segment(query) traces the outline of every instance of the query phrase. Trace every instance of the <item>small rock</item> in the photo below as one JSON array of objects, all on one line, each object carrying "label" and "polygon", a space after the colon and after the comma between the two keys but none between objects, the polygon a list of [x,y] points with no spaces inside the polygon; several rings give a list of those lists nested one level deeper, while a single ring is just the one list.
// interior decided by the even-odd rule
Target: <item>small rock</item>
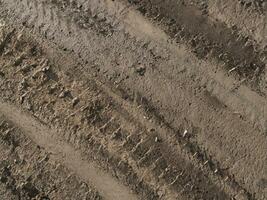
[{"label": "small rock", "polygon": [[155,130],[156,129],[152,128],[148,130],[151,132],[155,132]]},{"label": "small rock", "polygon": [[24,101],[27,95],[27,93],[24,94],[19,97],[20,104],[21,102],[21,105]]},{"label": "small rock", "polygon": [[78,99],[80,98],[76,97],[72,100],[72,106],[74,106],[78,104],[80,100]]},{"label": "small rock", "polygon": [[136,67],[135,72],[136,70],[136,74],[137,73],[141,76],[143,76],[144,75],[146,71],[146,67],[142,66],[144,65],[139,65],[141,66]]},{"label": "small rock", "polygon": [[157,137],[155,137],[155,141],[156,143],[161,141],[160,140],[158,137]]},{"label": "small rock", "polygon": [[188,129],[187,131],[186,128],[183,134],[183,137],[186,137],[188,133]]},{"label": "small rock", "polygon": [[14,158],[14,163],[17,164],[19,163],[19,160],[15,159]]},{"label": "small rock", "polygon": [[44,72],[46,72],[50,70],[50,66],[48,65],[49,66],[42,67],[41,71]]},{"label": "small rock", "polygon": [[69,92],[70,91],[63,91],[59,94],[59,98],[65,98]]}]

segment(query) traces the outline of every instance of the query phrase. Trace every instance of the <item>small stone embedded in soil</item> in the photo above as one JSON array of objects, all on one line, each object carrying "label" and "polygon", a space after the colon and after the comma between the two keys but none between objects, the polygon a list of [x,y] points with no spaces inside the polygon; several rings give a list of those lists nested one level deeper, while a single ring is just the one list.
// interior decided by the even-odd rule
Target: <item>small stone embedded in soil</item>
[{"label": "small stone embedded in soil", "polygon": [[145,75],[146,71],[146,67],[142,66],[144,65],[139,65],[139,66],[135,68],[135,72],[141,76]]},{"label": "small stone embedded in soil", "polygon": [[156,143],[161,141],[160,138],[156,137],[155,136],[155,141]]},{"label": "small stone embedded in soil", "polygon": [[78,97],[75,97],[72,101],[72,106],[76,106],[79,102],[80,101]]},{"label": "small stone embedded in soil", "polygon": [[155,132],[155,130],[156,129],[152,128],[148,130],[151,132]]},{"label": "small stone embedded in soil", "polygon": [[183,137],[186,137],[188,134],[188,130],[185,129],[184,134],[183,132]]},{"label": "small stone embedded in soil", "polygon": [[67,96],[69,92],[67,89],[66,91],[62,91],[59,95],[59,98],[63,98],[67,97]]},{"label": "small stone embedded in soil", "polygon": [[19,97],[19,102],[22,104],[24,101],[27,95],[27,92],[25,93]]}]

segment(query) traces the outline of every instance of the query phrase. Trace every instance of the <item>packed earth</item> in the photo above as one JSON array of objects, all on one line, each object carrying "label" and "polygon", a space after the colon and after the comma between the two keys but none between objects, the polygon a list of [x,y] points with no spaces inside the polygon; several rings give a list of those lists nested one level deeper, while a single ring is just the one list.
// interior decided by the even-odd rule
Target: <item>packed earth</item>
[{"label": "packed earth", "polygon": [[222,200],[267,200],[267,0],[0,0],[0,200]]}]

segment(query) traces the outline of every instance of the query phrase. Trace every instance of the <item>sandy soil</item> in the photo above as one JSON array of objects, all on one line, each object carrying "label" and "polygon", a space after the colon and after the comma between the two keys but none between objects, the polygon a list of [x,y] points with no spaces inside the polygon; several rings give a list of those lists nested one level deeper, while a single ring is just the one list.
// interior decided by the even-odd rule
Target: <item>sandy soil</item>
[{"label": "sandy soil", "polygon": [[263,200],[267,198],[267,103],[266,99],[267,89],[266,65],[267,61],[267,2],[263,0],[254,1],[184,0],[119,0],[115,1],[109,0],[74,1],[70,0],[20,0],[1,0],[0,6],[0,190],[1,199],[176,199],[207,199]]}]

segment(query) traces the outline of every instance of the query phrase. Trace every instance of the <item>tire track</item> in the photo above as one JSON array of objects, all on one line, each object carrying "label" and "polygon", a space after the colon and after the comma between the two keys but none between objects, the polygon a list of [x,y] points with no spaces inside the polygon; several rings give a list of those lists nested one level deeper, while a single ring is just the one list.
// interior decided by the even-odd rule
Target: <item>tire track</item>
[{"label": "tire track", "polygon": [[[70,139],[68,140],[72,140],[76,141],[77,139],[77,137],[73,134],[71,134],[69,135]],[[99,34],[102,33],[102,34],[104,37],[103,38],[108,36],[109,34],[109,33],[107,34],[104,32],[104,36],[103,33],[103,32],[101,32],[101,29],[100,30],[100,32],[98,32],[98,31],[97,27],[95,31],[99,33]],[[80,50],[82,49],[82,45],[78,44],[79,49],[75,49],[79,52],[83,52]],[[82,31],[80,30],[81,32],[80,37],[83,37],[82,33],[86,32],[87,30],[86,31]],[[187,93],[181,90],[179,90],[182,94]],[[174,83],[175,81],[174,82],[171,78],[170,81],[170,82]],[[104,120],[104,122],[100,125],[105,125],[105,122]],[[64,24],[63,23],[60,25],[64,27]],[[191,89],[189,88],[190,89],[185,89],[188,91]],[[252,148],[250,145],[248,149],[251,148]],[[75,41],[76,40],[73,40],[73,44]],[[97,21],[93,22],[96,23],[97,23]],[[138,143],[137,144],[135,143],[134,145],[137,145]],[[109,123],[106,124],[107,125],[109,125]],[[259,138],[261,137],[257,137],[255,138]],[[100,25],[102,26],[105,24]],[[85,53],[84,58],[86,55]],[[40,87],[41,88],[36,88],[38,89],[42,88]],[[83,25],[83,23],[80,24]],[[60,35],[59,33],[58,37]],[[32,97],[35,98],[35,96]],[[105,128],[105,127],[106,126],[102,127]],[[79,19],[79,14],[78,17]],[[189,94],[184,94],[187,95]],[[142,94],[141,97],[142,99]],[[78,27],[77,29],[79,29]],[[85,44],[84,46],[86,46]],[[164,78],[166,78],[165,76]],[[127,96],[126,94],[125,96]],[[129,94],[128,96],[130,96]],[[150,102],[149,104],[151,104]],[[118,109],[120,109],[119,107]],[[157,112],[156,114],[158,114]],[[99,146],[101,146],[100,144]],[[95,30],[95,27],[94,28]],[[60,42],[59,43],[60,45]],[[75,138],[72,138],[73,137]],[[149,153],[148,154],[149,156]]]},{"label": "tire track", "polygon": [[37,144],[53,154],[55,158],[80,177],[80,178],[93,184],[102,196],[106,199],[114,200],[113,199],[123,200],[127,199],[132,200],[138,199],[138,197],[132,193],[129,189],[124,186],[120,184],[111,176],[98,169],[93,163],[89,163],[83,159],[80,153],[68,144],[63,141],[56,136],[59,135],[52,130],[50,130],[32,117],[22,112],[16,107],[6,103],[0,102],[0,112],[6,117],[14,123],[23,130],[23,132]]},{"label": "tire track", "polygon": [[[124,101],[118,96],[111,92],[109,88],[105,87],[100,83],[96,84],[91,79],[85,86],[84,84],[66,93],[60,91],[62,87],[63,91],[68,87],[68,79],[74,79],[75,77],[66,77],[55,69],[45,61],[41,61],[38,69],[27,70],[28,75],[24,82],[27,82],[28,87],[24,89],[19,86],[21,82],[20,72],[15,74],[19,77],[13,83],[11,91],[15,91],[19,88],[28,90],[20,102],[36,116],[57,128],[61,127],[64,131],[66,140],[80,149],[84,149],[89,155],[92,148],[93,154],[99,154],[98,160],[102,160],[113,167],[115,171],[122,171],[123,176],[126,176],[127,184],[132,185],[136,184],[139,192],[143,190],[148,191],[147,199],[153,199],[160,198],[153,195],[154,189],[156,193],[159,187],[167,190],[166,198],[174,199],[176,195],[180,198],[201,198],[210,199],[215,196],[222,199],[229,199],[228,194],[222,190],[220,182],[216,180],[216,184],[206,176],[198,163],[192,163],[188,155],[183,153],[180,147],[175,147],[176,143],[169,146],[169,142],[172,143],[172,138],[163,135],[158,131],[152,134],[147,129],[153,128],[146,125],[147,120],[140,124],[139,120],[143,118],[142,114],[138,114],[139,110],[124,110]],[[79,105],[73,108],[69,108],[69,98],[77,97],[78,94],[80,100]],[[12,71],[5,71],[6,77],[14,75]],[[155,142],[157,136],[163,139],[162,143]],[[60,88],[55,88],[51,90],[52,85],[56,82]],[[79,119],[88,123],[89,124],[79,124]],[[179,162],[174,163],[173,158],[179,158]],[[50,104],[44,111],[43,109],[46,103]],[[123,159],[124,155],[128,157],[130,161]],[[235,195],[237,191],[231,191],[231,195]],[[83,74],[76,70],[75,75]],[[87,77],[80,77],[81,80],[87,80]],[[87,130],[89,126],[95,130]],[[18,94],[12,96],[17,99]],[[109,147],[114,145],[115,150]],[[45,78],[41,75],[45,72]],[[56,79],[51,79],[52,77],[59,77]],[[45,92],[50,90],[49,95]],[[51,78],[46,79],[46,75]],[[50,112],[51,108],[55,111]],[[117,136],[119,135],[126,134],[123,136]],[[34,77],[33,81],[30,77]],[[42,77],[41,81],[38,77]]]},{"label": "tire track", "polygon": [[1,112],[0,117],[0,188],[4,192],[0,194],[0,199],[11,199],[15,200],[34,199],[73,199],[80,200],[84,199],[93,200],[101,200],[103,199],[91,185],[90,186],[86,183],[82,181],[76,176],[68,170],[61,164],[55,161],[51,152],[46,151],[31,140],[23,133],[10,121],[5,118]]},{"label": "tire track", "polygon": [[224,67],[227,71],[234,70],[236,78],[244,79],[244,82],[255,91],[264,96],[266,92],[265,69],[265,58],[267,54],[264,50],[258,48],[257,43],[254,45],[252,40],[248,37],[243,36],[241,33],[232,28],[228,28],[223,22],[215,22],[212,20],[200,10],[189,2],[183,1],[168,0],[168,3],[157,0],[149,0],[141,1],[138,0],[129,2],[135,6],[137,10],[144,15],[159,23],[171,37],[175,38],[180,43],[184,43],[188,45],[193,53],[199,58],[202,59],[209,58],[207,59],[215,58],[224,64]]}]

